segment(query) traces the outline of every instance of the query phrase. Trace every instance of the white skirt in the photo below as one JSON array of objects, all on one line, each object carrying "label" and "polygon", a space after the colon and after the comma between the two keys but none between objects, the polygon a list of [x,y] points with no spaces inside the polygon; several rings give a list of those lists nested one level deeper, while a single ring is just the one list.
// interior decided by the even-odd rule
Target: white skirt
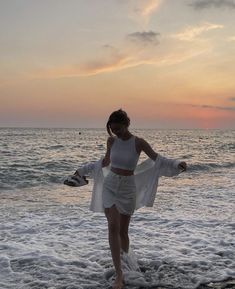
[{"label": "white skirt", "polygon": [[110,171],[104,180],[102,196],[104,208],[111,208],[114,204],[118,210],[121,214],[128,215],[133,215],[136,205],[136,188],[135,179],[134,175],[128,176],[124,176],[113,173],[115,172]]}]

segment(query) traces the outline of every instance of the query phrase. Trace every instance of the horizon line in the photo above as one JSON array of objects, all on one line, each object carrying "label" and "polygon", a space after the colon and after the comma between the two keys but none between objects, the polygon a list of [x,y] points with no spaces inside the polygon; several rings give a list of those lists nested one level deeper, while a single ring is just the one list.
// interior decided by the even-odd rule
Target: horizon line
[{"label": "horizon line", "polygon": [[[54,126],[48,127],[40,127],[34,126],[36,127],[24,126],[0,126],[0,129],[67,129],[86,130],[92,130],[97,129],[102,130],[106,130],[106,128],[104,127],[52,127]],[[169,128],[163,128],[159,127],[154,128],[146,127],[131,127],[131,129],[142,130],[235,130],[235,128],[199,128],[201,127],[193,128],[173,128],[175,127]]]}]

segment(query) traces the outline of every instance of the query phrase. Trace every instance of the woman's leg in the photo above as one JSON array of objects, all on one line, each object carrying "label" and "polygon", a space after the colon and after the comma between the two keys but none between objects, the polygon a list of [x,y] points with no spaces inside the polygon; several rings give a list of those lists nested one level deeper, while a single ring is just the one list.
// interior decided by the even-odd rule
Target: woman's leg
[{"label": "woman's leg", "polygon": [[126,253],[128,253],[129,249],[129,238],[128,233],[131,216],[130,215],[126,215],[120,214],[120,233],[121,249]]},{"label": "woman's leg", "polygon": [[123,282],[123,277],[121,268],[120,253],[120,234],[119,236],[120,228],[120,214],[117,209],[115,205],[114,205],[110,208],[106,208],[105,210],[105,214],[108,221],[109,241],[112,256],[113,262],[116,272],[116,278],[113,289],[114,288],[118,288],[116,289],[122,288]]}]

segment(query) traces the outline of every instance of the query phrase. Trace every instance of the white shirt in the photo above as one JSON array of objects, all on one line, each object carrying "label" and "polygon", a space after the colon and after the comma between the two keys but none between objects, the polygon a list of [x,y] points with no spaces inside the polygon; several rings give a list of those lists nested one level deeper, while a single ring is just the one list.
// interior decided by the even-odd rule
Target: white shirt
[{"label": "white shirt", "polygon": [[[136,187],[137,191],[136,200],[136,210],[144,206],[148,207],[152,207],[155,199],[157,190],[158,182],[159,177],[164,176],[172,177],[177,175],[182,171],[178,168],[179,160],[169,159],[158,154],[155,162],[149,158],[138,165],[137,166],[134,172]],[[94,181],[90,206],[90,210],[96,212],[102,212],[104,211],[102,199],[102,194],[104,177],[107,175],[110,170],[110,166],[102,167],[103,156],[100,160],[94,162],[90,162],[85,164],[77,170],[81,176],[85,175],[91,177]]]}]

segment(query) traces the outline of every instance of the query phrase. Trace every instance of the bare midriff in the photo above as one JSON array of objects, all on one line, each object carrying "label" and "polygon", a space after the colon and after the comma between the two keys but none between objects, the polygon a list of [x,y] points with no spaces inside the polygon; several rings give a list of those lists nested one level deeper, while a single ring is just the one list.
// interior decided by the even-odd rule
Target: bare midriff
[{"label": "bare midriff", "polygon": [[111,171],[115,173],[116,174],[126,176],[130,176],[134,174],[134,171],[132,170],[128,170],[117,168],[111,167]]}]

